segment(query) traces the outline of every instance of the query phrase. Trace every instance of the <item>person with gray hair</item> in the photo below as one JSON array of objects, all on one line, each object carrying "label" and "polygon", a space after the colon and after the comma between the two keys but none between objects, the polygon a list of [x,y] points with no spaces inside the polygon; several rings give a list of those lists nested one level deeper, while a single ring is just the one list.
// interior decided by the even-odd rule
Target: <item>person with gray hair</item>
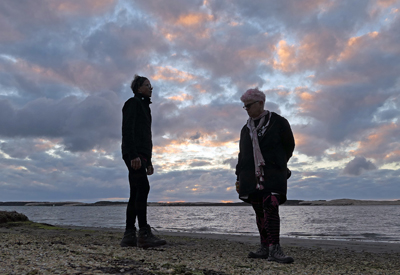
[{"label": "person with gray hair", "polygon": [[287,180],[291,174],[290,170],[287,167],[287,163],[291,157],[294,150],[295,144],[294,137],[289,122],[283,117],[275,113],[264,109],[266,95],[257,88],[247,90],[240,98],[249,117],[246,124],[242,129],[240,135],[238,162],[236,169],[237,180],[236,187],[240,199],[251,204],[255,212],[257,225],[260,236],[261,245],[258,251],[249,253],[248,258],[261,258],[282,263],[292,263],[295,259],[285,255],[279,243],[280,226],[279,205],[283,204],[287,199]]}]

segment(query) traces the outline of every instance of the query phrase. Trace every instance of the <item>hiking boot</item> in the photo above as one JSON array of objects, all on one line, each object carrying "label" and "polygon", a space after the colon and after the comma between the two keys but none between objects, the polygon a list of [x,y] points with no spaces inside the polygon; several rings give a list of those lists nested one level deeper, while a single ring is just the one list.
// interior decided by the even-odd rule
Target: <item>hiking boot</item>
[{"label": "hiking boot", "polygon": [[268,261],[275,261],[281,263],[290,263],[294,262],[294,259],[292,257],[288,256],[285,255],[281,248],[279,244],[276,244],[269,247],[269,254]]},{"label": "hiking boot", "polygon": [[136,228],[135,228],[131,230],[126,230],[124,234],[123,238],[120,243],[120,246],[123,247],[136,247],[137,245]]},{"label": "hiking boot", "polygon": [[260,248],[255,252],[251,252],[248,254],[248,258],[254,258],[267,259],[269,257],[269,253],[268,246],[261,244]]},{"label": "hiking boot", "polygon": [[155,236],[153,234],[149,225],[145,226],[147,227],[141,228],[140,228],[138,236],[138,244],[137,242],[138,247],[145,249],[149,248],[150,247],[154,247],[161,246],[166,244],[166,241],[158,238]]}]

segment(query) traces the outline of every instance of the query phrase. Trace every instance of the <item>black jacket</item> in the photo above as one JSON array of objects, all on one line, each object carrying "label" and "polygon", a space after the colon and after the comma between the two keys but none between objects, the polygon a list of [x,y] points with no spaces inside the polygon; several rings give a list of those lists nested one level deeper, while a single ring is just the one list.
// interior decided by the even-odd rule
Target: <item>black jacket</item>
[{"label": "black jacket", "polygon": [[[258,136],[261,151],[266,164],[264,167],[264,192],[273,192],[281,194],[281,203],[286,202],[287,188],[287,163],[291,157],[295,146],[295,142],[291,128],[287,120],[276,113],[272,112],[270,123],[262,136]],[[248,127],[245,125],[241,131],[240,138],[238,163],[236,169],[237,180],[239,181],[239,196],[242,200],[252,193],[256,191],[256,185],[255,168],[252,143]],[[265,124],[268,123],[266,119]]]},{"label": "black jacket", "polygon": [[122,126],[122,143],[121,147],[124,160],[128,154],[130,161],[136,158],[140,155],[147,159],[147,165],[152,165],[151,161],[152,153],[152,137],[151,126],[152,120],[150,106],[151,103],[150,98],[139,96],[141,95],[135,95],[135,96],[126,101],[122,110],[123,115]]}]

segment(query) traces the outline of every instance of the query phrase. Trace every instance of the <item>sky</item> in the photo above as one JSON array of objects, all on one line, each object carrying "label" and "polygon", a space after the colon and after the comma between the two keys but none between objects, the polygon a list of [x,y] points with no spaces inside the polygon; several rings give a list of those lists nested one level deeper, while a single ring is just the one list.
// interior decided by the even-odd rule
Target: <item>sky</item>
[{"label": "sky", "polygon": [[311,200],[328,200],[344,198],[371,200],[400,200],[400,0],[288,0],[284,1],[234,0],[230,1],[206,0],[70,0],[46,0],[24,1],[5,0],[0,2],[0,201],[70,201],[93,202],[102,200],[127,201],[129,197],[128,172],[121,155],[121,140],[122,106],[133,94],[129,87],[135,74],[147,76],[154,87],[151,106],[153,118],[153,161],[155,172],[149,179],[151,187],[149,202],[240,202],[234,186],[240,131],[248,119],[239,97],[248,89],[257,87],[266,94],[265,108],[283,116],[290,122],[297,145],[288,165],[293,175],[288,181],[288,199]]}]

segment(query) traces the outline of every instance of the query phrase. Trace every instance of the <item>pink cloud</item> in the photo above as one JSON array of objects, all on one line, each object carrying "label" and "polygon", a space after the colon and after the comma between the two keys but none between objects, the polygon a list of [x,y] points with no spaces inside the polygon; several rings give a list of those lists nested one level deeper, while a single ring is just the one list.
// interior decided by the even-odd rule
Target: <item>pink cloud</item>
[{"label": "pink cloud", "polygon": [[290,72],[294,71],[297,65],[296,54],[296,48],[298,48],[294,45],[288,45],[286,41],[284,40],[280,40],[276,49],[276,53],[278,57],[278,60],[274,60],[274,68],[285,72]]},{"label": "pink cloud", "polygon": [[174,96],[169,97],[167,98],[174,101],[178,101],[182,102],[193,99],[193,96],[192,96],[188,94],[182,93],[182,94]]},{"label": "pink cloud", "polygon": [[294,127],[293,131],[294,131],[295,142],[296,144],[296,148],[295,148],[299,153],[304,154],[310,156],[320,156],[324,155],[325,151],[330,148],[330,144],[323,139],[317,136],[310,134],[305,133],[301,131],[298,127]]},{"label": "pink cloud", "polygon": [[187,27],[188,27],[196,25],[202,25],[206,22],[215,20],[213,15],[211,15],[203,13],[190,13],[188,14],[184,14],[179,17],[175,22],[175,24],[180,25]]},{"label": "pink cloud", "polygon": [[107,11],[116,4],[117,0],[89,0],[71,1],[50,1],[49,4],[52,10],[55,10],[62,14],[69,15],[73,14],[76,15],[80,15],[95,14],[102,13]]},{"label": "pink cloud", "polygon": [[373,133],[369,134],[366,138],[361,140],[357,149],[352,152],[353,155],[358,156],[364,156],[368,158],[372,158],[384,163],[388,163],[400,160],[400,143],[398,139],[400,135],[400,128],[398,124],[394,123],[382,125],[375,129]]},{"label": "pink cloud", "polygon": [[156,80],[165,80],[174,82],[178,82],[180,83],[192,80],[196,78],[197,77],[192,74],[188,73],[169,66],[164,67],[158,66],[159,67],[155,67],[155,74],[151,76],[151,79]]}]

